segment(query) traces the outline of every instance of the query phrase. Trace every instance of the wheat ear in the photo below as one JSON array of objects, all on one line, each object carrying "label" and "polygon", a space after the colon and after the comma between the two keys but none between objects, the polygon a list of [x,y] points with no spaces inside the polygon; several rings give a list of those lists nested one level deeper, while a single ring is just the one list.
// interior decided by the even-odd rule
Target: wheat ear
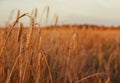
[{"label": "wheat ear", "polygon": [[19,43],[20,40],[23,27],[23,25],[24,24],[20,23],[20,26],[18,34],[18,39],[17,39]]},{"label": "wheat ear", "polygon": [[30,42],[32,37],[30,36],[32,36],[32,32],[34,27],[34,18],[32,17],[30,17],[30,24],[29,31],[27,37],[26,44],[26,48],[27,50],[30,46]]}]

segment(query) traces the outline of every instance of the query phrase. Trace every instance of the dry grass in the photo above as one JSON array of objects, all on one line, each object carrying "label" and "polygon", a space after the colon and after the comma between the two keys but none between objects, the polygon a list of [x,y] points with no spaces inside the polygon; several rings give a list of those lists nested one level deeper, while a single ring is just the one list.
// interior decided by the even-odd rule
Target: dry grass
[{"label": "dry grass", "polygon": [[[86,25],[78,26],[57,26],[49,28],[33,28],[33,27],[32,23],[32,28],[24,28],[22,24],[20,28],[13,28],[9,37],[7,35],[11,29],[7,28],[0,28],[0,50],[2,50],[3,45],[1,44],[4,44],[4,39],[5,41],[7,37],[7,42],[2,53],[0,57],[0,83],[5,83],[3,82],[10,83],[119,83],[120,81],[120,48],[120,29],[118,28],[114,29],[110,28],[109,29],[103,28],[93,28],[98,26],[89,26],[89,28],[88,29]],[[28,49],[26,49],[26,43],[29,42]],[[28,37],[27,35],[32,33],[33,34]]]}]

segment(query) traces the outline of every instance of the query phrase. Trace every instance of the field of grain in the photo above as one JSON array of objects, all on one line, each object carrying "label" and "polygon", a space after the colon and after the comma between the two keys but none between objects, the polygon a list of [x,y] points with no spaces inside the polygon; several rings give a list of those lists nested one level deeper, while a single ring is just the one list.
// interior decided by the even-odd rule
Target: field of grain
[{"label": "field of grain", "polygon": [[32,28],[32,30],[29,28],[20,27],[16,27],[12,29],[8,27],[4,28],[0,28],[0,83],[119,83],[120,81],[120,29],[118,28],[114,28],[99,26],[88,26],[84,25],[76,26],[70,26],[66,25],[68,26],[54,26],[43,28]]}]

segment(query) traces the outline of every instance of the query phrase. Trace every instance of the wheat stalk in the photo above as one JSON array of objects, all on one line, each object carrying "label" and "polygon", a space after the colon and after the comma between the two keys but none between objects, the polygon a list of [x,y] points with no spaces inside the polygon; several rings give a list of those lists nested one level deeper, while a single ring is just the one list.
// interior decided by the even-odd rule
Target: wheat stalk
[{"label": "wheat stalk", "polygon": [[[21,83],[23,83],[24,82],[25,74],[26,74],[26,70],[27,70],[28,62],[30,60],[28,58],[29,56],[27,56],[27,54],[25,54],[26,59],[25,60],[27,60],[25,61],[25,67],[24,67],[24,70],[22,75],[22,78],[21,78]],[[27,53],[27,52],[26,52]]]},{"label": "wheat stalk", "polygon": [[51,83],[53,83],[53,79],[50,67],[47,60],[46,54],[42,51],[41,52],[42,56],[43,54],[43,58],[45,61],[46,65],[48,69],[48,72],[50,77]]},{"label": "wheat stalk", "polygon": [[[38,48],[37,48],[39,52],[39,49],[41,49],[41,28],[39,28],[38,33],[39,33],[38,44]],[[40,27],[40,26],[39,25],[39,27]]]},{"label": "wheat stalk", "polygon": [[75,82],[76,83],[81,83],[83,81],[93,77],[105,74],[106,73],[102,72],[100,73],[96,73],[83,78],[82,79]]},{"label": "wheat stalk", "polygon": [[20,51],[19,55],[15,61],[15,62],[11,70],[9,75],[8,76],[7,81],[6,79],[6,83],[9,83],[11,77],[14,69],[15,69],[16,64],[17,66],[18,61],[21,56],[22,49],[20,44]]}]

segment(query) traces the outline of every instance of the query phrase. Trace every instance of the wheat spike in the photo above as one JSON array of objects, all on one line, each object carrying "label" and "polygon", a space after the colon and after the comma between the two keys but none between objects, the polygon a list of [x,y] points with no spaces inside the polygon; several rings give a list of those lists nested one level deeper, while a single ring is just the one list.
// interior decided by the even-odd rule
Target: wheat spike
[{"label": "wheat spike", "polygon": [[34,22],[36,23],[38,11],[36,7],[34,10]]},{"label": "wheat spike", "polygon": [[49,5],[46,9],[47,13],[46,11],[46,25],[48,22],[49,12],[50,10]]},{"label": "wheat spike", "polygon": [[18,10],[17,14],[17,18],[19,18],[20,14],[20,10]]},{"label": "wheat spike", "polygon": [[38,11],[37,8],[35,8],[34,13],[34,18],[37,18]]},{"label": "wheat spike", "polygon": [[55,21],[54,26],[57,26],[58,20],[58,15],[55,15],[54,17]]},{"label": "wheat spike", "polygon": [[30,17],[30,24],[29,31],[27,37],[26,44],[26,48],[27,50],[30,46],[30,42],[32,34],[32,33],[34,26],[34,18]]},{"label": "wheat spike", "polygon": [[20,26],[18,34],[18,43],[20,40],[22,31],[23,25],[24,24],[20,23]]}]

